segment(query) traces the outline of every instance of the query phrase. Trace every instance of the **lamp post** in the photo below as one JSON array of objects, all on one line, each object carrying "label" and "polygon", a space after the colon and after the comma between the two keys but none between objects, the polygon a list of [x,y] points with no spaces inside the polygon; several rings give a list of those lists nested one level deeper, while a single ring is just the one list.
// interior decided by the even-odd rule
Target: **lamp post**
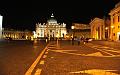
[{"label": "lamp post", "polygon": [[105,30],[105,37],[107,41],[108,38],[108,27],[105,27],[106,32]]},{"label": "lamp post", "polygon": [[57,45],[58,47],[59,36],[59,32],[57,35]]},{"label": "lamp post", "polygon": [[112,42],[113,40],[113,30],[114,26],[111,26],[112,30]]},{"label": "lamp post", "polygon": [[74,30],[74,26],[71,26],[71,28],[73,31],[73,37],[74,39],[74,34],[75,34]]},{"label": "lamp post", "polygon": [[74,37],[75,33],[74,30],[74,26],[71,26],[71,28],[73,31],[72,41],[72,45],[74,45]]}]

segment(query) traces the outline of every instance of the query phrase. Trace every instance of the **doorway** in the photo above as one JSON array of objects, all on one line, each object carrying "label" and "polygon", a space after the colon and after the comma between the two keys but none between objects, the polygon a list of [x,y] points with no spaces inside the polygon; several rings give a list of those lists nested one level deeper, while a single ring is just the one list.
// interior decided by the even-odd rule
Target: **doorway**
[{"label": "doorway", "polygon": [[119,41],[120,39],[120,33],[119,35]]},{"label": "doorway", "polygon": [[118,32],[117,34],[117,38],[120,42],[120,32]]}]

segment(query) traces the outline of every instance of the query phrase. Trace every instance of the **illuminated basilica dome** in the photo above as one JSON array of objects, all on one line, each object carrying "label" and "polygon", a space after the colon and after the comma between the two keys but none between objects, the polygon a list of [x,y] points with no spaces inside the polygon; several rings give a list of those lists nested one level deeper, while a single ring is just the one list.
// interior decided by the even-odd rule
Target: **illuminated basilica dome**
[{"label": "illuminated basilica dome", "polygon": [[46,21],[49,23],[57,23],[57,21],[54,17],[53,13],[52,12],[51,18]]},{"label": "illuminated basilica dome", "polygon": [[36,24],[36,32],[34,34],[34,38],[39,38],[43,37],[41,38],[45,37],[49,38],[49,40],[52,38],[64,37],[67,33],[66,26],[67,25],[63,23],[59,24],[61,23],[57,23],[57,21],[54,17],[53,12],[51,16],[47,21],[47,23],[43,23],[43,24],[40,23]]}]

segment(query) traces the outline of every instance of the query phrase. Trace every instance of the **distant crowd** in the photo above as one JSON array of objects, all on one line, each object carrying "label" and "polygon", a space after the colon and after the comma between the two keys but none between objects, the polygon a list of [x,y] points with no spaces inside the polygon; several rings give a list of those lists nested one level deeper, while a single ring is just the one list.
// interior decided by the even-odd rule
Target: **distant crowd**
[{"label": "distant crowd", "polygon": [[74,42],[77,41],[78,43],[79,46],[81,42],[85,43],[83,44],[88,43],[89,38],[79,37],[73,37],[72,40],[72,45],[74,45]]}]

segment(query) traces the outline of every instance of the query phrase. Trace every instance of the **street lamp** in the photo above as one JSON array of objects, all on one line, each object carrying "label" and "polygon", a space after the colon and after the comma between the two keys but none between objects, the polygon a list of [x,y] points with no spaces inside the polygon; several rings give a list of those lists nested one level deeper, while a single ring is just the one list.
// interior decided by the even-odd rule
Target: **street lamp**
[{"label": "street lamp", "polygon": [[114,26],[111,26],[112,30],[112,42],[113,40],[113,30]]},{"label": "street lamp", "polygon": [[105,27],[105,37],[107,41],[108,38],[108,27]]},{"label": "street lamp", "polygon": [[108,30],[108,27],[106,27],[105,30]]},{"label": "street lamp", "polygon": [[72,45],[74,45],[74,37],[75,33],[74,30],[74,26],[71,26],[71,29],[73,29],[73,34],[72,41]]},{"label": "street lamp", "polygon": [[71,29],[73,29],[73,39],[74,37],[74,33],[75,35],[74,28],[76,27],[72,26],[71,25]]},{"label": "street lamp", "polygon": [[59,32],[56,37],[57,37],[57,46],[58,46],[59,34]]}]

